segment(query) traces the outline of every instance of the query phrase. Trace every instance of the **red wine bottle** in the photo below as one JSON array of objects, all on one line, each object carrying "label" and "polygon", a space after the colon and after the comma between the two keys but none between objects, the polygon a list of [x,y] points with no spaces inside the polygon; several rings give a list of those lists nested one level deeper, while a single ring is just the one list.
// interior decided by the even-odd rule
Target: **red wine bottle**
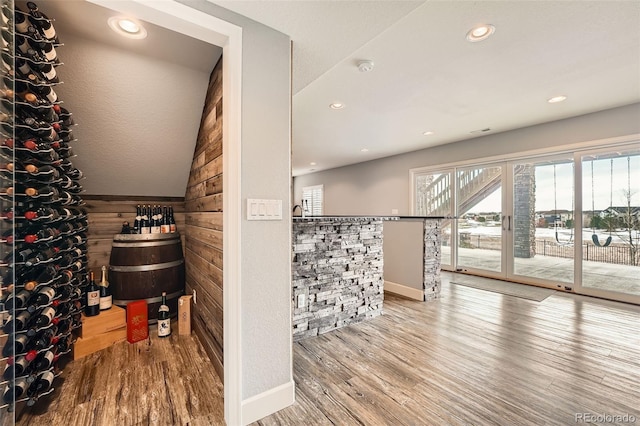
[{"label": "red wine bottle", "polygon": [[171,232],[170,227],[170,219],[168,213],[167,207],[165,206],[164,205],[163,209],[161,225],[161,233],[169,233]]},{"label": "red wine bottle", "polygon": [[5,404],[11,404],[20,399],[24,394],[28,386],[26,378],[21,378],[16,380],[12,384],[11,382],[5,387],[3,395],[3,400]]},{"label": "red wine bottle", "polygon": [[100,314],[100,290],[95,281],[93,271],[90,271],[89,285],[86,290],[86,302],[84,312],[86,316],[94,316]]},{"label": "red wine bottle", "polygon": [[169,216],[170,214],[170,232],[173,233],[177,232],[177,229],[174,216],[173,207],[170,207]]}]

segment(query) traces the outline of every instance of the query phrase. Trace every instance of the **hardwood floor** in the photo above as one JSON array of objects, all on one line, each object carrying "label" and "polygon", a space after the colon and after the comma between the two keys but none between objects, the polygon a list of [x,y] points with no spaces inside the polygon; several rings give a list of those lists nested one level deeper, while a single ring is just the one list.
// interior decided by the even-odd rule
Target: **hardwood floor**
[{"label": "hardwood floor", "polygon": [[150,339],[132,344],[122,342],[104,350],[72,362],[66,365],[63,382],[57,379],[53,399],[45,400],[31,408],[19,405],[16,415],[16,425],[87,426],[172,425],[223,425],[223,387],[202,347],[195,336],[177,336],[177,322],[174,335],[167,339],[158,338],[156,332],[152,329]]},{"label": "hardwood floor", "polygon": [[[387,296],[384,316],[294,344],[294,374],[297,400],[295,404],[254,424],[258,426],[287,425],[574,425],[576,413],[632,415],[640,425],[640,307],[558,292],[539,302],[447,283],[451,274],[445,274],[441,300],[425,303]],[[69,364],[63,385],[58,386],[59,397],[51,401],[48,411],[19,410],[17,425],[214,425],[223,424],[222,386],[196,337],[173,336],[168,340],[155,338],[129,346],[126,342]]]},{"label": "hardwood floor", "polygon": [[260,425],[464,425],[574,425],[576,413],[620,415],[631,414],[640,424],[640,307],[557,292],[540,302],[450,284],[446,273],[441,300],[429,304],[393,297],[386,298],[384,316],[294,344],[294,376],[297,387],[297,403],[256,423]]}]

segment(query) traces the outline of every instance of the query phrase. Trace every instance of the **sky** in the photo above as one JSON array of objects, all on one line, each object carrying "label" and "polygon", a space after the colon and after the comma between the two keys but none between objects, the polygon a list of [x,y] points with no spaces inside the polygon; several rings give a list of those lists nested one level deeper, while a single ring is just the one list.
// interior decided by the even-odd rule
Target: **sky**
[{"label": "sky", "polygon": [[[630,178],[632,197],[632,206],[640,206],[640,155],[635,154],[629,157],[625,155],[613,159],[613,175],[611,171],[611,160],[607,158],[593,160],[593,180],[590,160],[583,161],[583,211],[602,210],[610,206],[611,202],[616,206],[625,206],[627,202],[624,193],[628,191]],[[573,174],[573,165],[569,163],[556,165],[555,178],[554,184],[554,166],[546,164],[536,166],[536,203],[535,210],[540,211],[559,210],[572,210]],[[501,212],[501,190],[497,190],[470,210],[471,213],[488,212]],[[592,199],[592,182],[594,196]]]}]

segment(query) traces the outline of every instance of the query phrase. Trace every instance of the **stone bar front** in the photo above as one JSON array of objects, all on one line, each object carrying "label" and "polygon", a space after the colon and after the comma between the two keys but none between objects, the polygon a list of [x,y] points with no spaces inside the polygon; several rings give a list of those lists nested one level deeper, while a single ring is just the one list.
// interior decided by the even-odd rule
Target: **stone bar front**
[{"label": "stone bar front", "polygon": [[384,296],[383,261],[383,220],[396,220],[392,217],[374,217],[335,216],[331,217],[293,217],[293,263],[292,267],[293,299],[293,341],[300,340],[381,315]]}]

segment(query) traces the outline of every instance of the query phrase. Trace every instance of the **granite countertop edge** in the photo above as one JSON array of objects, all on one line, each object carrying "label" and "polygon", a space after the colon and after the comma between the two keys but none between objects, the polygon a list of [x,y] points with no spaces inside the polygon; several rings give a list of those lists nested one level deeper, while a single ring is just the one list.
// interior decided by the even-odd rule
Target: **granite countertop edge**
[{"label": "granite countertop edge", "polygon": [[429,219],[435,220],[440,219],[453,219],[453,217],[445,216],[388,216],[366,215],[328,215],[326,216],[308,216],[304,217],[300,216],[293,216],[293,221],[299,221],[342,220],[370,220],[372,219],[390,221],[412,219],[424,220]]}]

